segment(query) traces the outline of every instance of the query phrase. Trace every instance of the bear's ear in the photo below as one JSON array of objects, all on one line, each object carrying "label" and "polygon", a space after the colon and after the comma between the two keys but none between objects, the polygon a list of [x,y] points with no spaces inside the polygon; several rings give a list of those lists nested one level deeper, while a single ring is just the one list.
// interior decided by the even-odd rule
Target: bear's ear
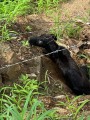
[{"label": "bear's ear", "polygon": [[56,41],[57,40],[57,36],[53,34],[51,34],[52,38]]}]

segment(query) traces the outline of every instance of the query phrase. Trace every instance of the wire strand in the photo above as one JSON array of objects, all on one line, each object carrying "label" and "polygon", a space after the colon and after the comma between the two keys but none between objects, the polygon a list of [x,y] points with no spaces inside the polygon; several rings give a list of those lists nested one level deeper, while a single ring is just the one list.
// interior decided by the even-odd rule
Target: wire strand
[{"label": "wire strand", "polygon": [[[62,51],[67,49],[65,48],[61,50],[58,50],[45,54],[40,55],[32,58],[31,59],[27,59],[19,62],[7,65],[4,66],[0,68],[0,70],[14,66],[20,64],[33,60],[39,58],[50,55],[57,52]],[[77,46],[75,44],[74,46],[70,46],[69,48],[76,48]]]}]

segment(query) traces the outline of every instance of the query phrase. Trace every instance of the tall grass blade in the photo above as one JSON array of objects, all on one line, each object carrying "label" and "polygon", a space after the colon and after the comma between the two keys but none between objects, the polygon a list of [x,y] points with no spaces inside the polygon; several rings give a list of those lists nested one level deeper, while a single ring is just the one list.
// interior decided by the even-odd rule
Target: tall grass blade
[{"label": "tall grass blade", "polygon": [[33,90],[31,91],[30,92],[27,97],[25,102],[24,107],[22,111],[22,116],[24,116],[27,110],[28,104],[30,100],[30,98],[32,94]]},{"label": "tall grass blade", "polygon": [[35,112],[36,108],[42,103],[39,101],[35,101],[35,102],[32,106],[28,116],[26,120],[31,120],[34,113],[35,116],[35,114],[36,110]]},{"label": "tall grass blade", "polygon": [[78,108],[75,113],[75,117],[76,119],[78,112],[79,114],[80,109],[83,108],[84,105],[88,102],[89,102],[89,100],[85,100]]}]

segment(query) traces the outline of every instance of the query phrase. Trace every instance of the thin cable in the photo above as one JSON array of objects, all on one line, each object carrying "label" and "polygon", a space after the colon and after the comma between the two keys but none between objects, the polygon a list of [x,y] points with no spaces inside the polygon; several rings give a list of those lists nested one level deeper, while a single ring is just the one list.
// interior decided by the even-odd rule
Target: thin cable
[{"label": "thin cable", "polygon": [[[27,59],[20,62],[14,63],[13,64],[5,65],[5,66],[0,68],[0,70],[14,66],[19,64],[23,64],[22,63],[30,61],[41,57],[47,56],[54,53],[61,51],[66,50],[66,47],[65,49],[59,50],[54,51],[49,53],[40,55],[32,58],[31,59]],[[77,47],[75,44],[74,46],[70,46],[69,48],[73,48]]]}]

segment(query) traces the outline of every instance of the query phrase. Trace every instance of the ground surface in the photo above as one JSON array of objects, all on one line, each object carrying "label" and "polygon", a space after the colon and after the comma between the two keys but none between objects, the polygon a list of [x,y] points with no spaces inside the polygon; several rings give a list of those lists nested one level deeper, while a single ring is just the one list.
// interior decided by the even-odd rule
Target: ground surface
[{"label": "ground surface", "polygon": [[62,15],[62,19],[66,20],[66,19],[70,18],[68,19],[73,19],[71,18],[75,19],[80,18],[84,19],[85,18],[89,18],[90,19],[88,15],[88,14],[90,11],[90,0],[71,0],[71,1],[67,3],[62,5],[62,9],[63,7],[62,11],[61,15],[62,13],[61,17]]},{"label": "ground surface", "polygon": [[[49,15],[42,14],[38,15],[34,14],[33,15],[29,15],[25,17],[19,17],[14,25],[12,25],[13,30],[17,31],[19,34],[15,36],[16,38],[14,40],[6,42],[11,45],[11,47],[13,50],[17,55],[20,60],[29,59],[29,54],[33,54],[31,52],[31,48],[28,46],[22,47],[22,41],[25,41],[30,38],[29,37],[42,34],[44,33],[48,33],[50,29],[54,26],[54,22],[53,17],[48,14]],[[89,18],[90,12],[90,0],[72,0],[68,2],[62,4],[62,7],[60,7],[60,11],[59,11],[61,15],[60,16],[60,20],[63,21],[72,20],[81,19],[81,18],[87,21],[90,20]],[[56,105],[57,98],[52,99],[52,97],[43,97],[39,99],[41,99],[45,102],[46,106],[48,106],[50,108],[57,106]],[[63,40],[62,44],[66,45],[66,47],[72,45],[74,45],[74,42],[77,46],[79,44],[81,45],[84,43],[82,42],[81,43],[81,44],[78,42],[82,41],[82,37],[82,33],[81,32],[81,36],[77,42],[75,39],[70,39]],[[77,58],[77,51],[79,52],[78,48],[77,47],[76,52],[75,50],[73,54],[73,50],[70,49],[71,52],[73,57],[74,57],[77,62],[78,60],[81,64],[85,63],[86,65],[88,61],[88,65],[90,61],[89,59],[82,60]],[[70,112],[69,108],[66,107],[62,108],[63,107],[58,107],[60,114],[68,114]],[[87,111],[85,112],[86,116],[90,114],[90,104],[89,104],[83,108],[82,112]],[[59,99],[62,101],[67,102],[67,100],[65,96],[65,94],[67,94],[67,90],[66,92],[63,96],[63,94],[60,94]],[[85,31],[86,29],[85,34],[86,34],[90,35],[90,26],[86,27],[88,26],[84,25],[86,26]],[[88,98],[89,100],[90,98],[90,96],[85,96],[80,100],[82,101]],[[88,54],[89,49],[88,47],[87,51],[83,51],[86,52],[84,53],[90,55],[90,51]],[[69,98],[73,98],[75,96],[71,94],[68,94],[69,96]],[[37,52],[38,48],[35,50],[37,51],[33,51],[34,53]],[[28,28],[29,25],[30,27],[30,29],[26,29]],[[79,104],[80,101],[76,103]],[[57,13],[55,16],[58,15]],[[75,107],[78,106],[77,104]],[[55,93],[54,96],[56,96]],[[85,38],[85,35],[84,36]],[[90,38],[89,39],[90,41]]]}]

